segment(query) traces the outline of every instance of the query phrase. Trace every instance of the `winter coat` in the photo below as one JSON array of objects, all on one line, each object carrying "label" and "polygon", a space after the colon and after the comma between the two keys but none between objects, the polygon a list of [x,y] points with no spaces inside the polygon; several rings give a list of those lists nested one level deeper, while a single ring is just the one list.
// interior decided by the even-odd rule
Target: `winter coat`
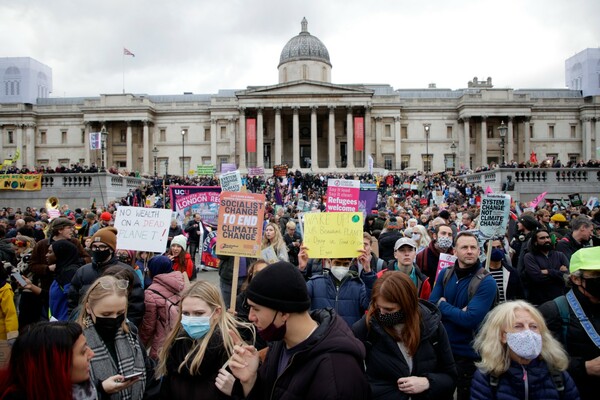
[{"label": "winter coat", "polygon": [[120,262],[116,256],[109,261],[100,265],[93,263],[86,264],[78,269],[72,279],[68,294],[68,309],[70,315],[79,305],[80,299],[82,299],[90,286],[95,280],[99,278],[108,267],[117,265],[131,270],[134,276],[134,280],[133,287],[128,298],[127,319],[137,326],[141,324],[144,313],[144,293],[139,278],[135,273],[131,265]]},{"label": "winter coat", "polygon": [[330,309],[311,311],[311,318],[320,324],[317,328],[306,340],[295,347],[295,352],[282,373],[278,377],[278,365],[285,348],[285,341],[270,342],[265,360],[259,368],[257,380],[247,399],[262,400],[309,400],[330,399],[361,400],[369,398],[369,386],[363,371],[363,362],[365,355],[364,345],[353,334],[347,324]]},{"label": "winter coat", "polygon": [[[426,275],[422,273],[416,264],[413,264],[413,270],[409,276],[415,285],[417,289],[417,294],[420,299],[425,300],[429,300],[431,292],[431,286],[428,279]],[[377,274],[378,278],[382,276],[384,272],[389,271],[398,271],[398,264],[396,260],[392,263],[388,264],[388,269],[383,270]]]},{"label": "winter coat", "polygon": [[[442,321],[450,339],[453,355],[476,359],[477,355],[473,349],[471,343],[485,316],[490,311],[497,294],[497,286],[493,277],[489,275],[482,280],[474,296],[469,301],[468,288],[471,279],[482,266],[479,261],[473,271],[458,281],[455,271],[450,277],[445,287],[443,282],[445,274],[440,273],[430,297],[430,301],[438,306],[442,315]],[[442,296],[447,300],[438,302]],[[454,268],[459,268],[457,259]]]},{"label": "winter coat", "polygon": [[[68,243],[61,244],[62,240],[53,245],[53,249],[56,255],[56,261],[55,278],[50,287],[49,292],[49,303],[51,315],[59,321],[65,321],[69,319],[68,304],[68,293],[72,279],[80,265],[80,257]],[[70,248],[74,251],[65,251]]]},{"label": "winter coat", "polygon": [[[422,319],[419,345],[415,354],[412,359],[413,367],[411,372],[407,363],[395,340],[388,334],[378,322],[376,318],[370,318],[370,329],[366,327],[366,315],[353,326],[354,333],[365,345],[367,353],[365,362],[366,366],[366,373],[372,390],[372,399],[429,399],[452,399],[456,384],[457,372],[446,331],[441,323],[441,315],[438,309],[431,303],[421,300],[419,304],[419,311]],[[410,396],[399,391],[397,379],[410,376],[426,377],[429,381],[430,388],[421,394]]]},{"label": "winter coat", "polygon": [[[600,385],[600,377],[586,374],[585,362],[600,357],[600,348],[594,345],[576,316],[569,305],[569,311],[570,315],[567,330],[566,341],[563,345],[569,355],[569,364],[568,371],[577,385],[582,399],[597,399]],[[563,342],[563,322],[558,308],[555,302],[551,300],[541,305],[538,309],[544,317],[548,327],[553,333],[557,340]],[[600,305],[591,303],[590,300],[577,289],[573,291],[583,310],[597,332],[600,332]]]},{"label": "winter coat", "polygon": [[145,312],[139,334],[141,340],[143,344],[150,348],[149,353],[150,357],[156,359],[164,341],[174,325],[177,321],[173,319],[174,313],[179,310],[181,297],[180,294],[185,285],[183,274],[179,272],[174,271],[169,273],[156,275],[153,280],[153,283],[144,291],[145,299]]},{"label": "winter coat", "polygon": [[194,264],[193,262],[190,254],[186,252],[185,255],[185,266],[180,266],[179,263],[179,257],[175,257],[173,260],[173,270],[182,273],[184,272],[187,273],[189,279],[191,280],[193,276]]},{"label": "winter coat", "polygon": [[[428,276],[431,287],[435,282],[438,264],[439,264],[440,252],[435,245],[436,243],[435,241],[431,241],[428,247],[423,250],[416,255],[415,262],[419,268],[424,274]],[[452,255],[453,251],[450,249],[445,252]]]},{"label": "winter coat", "polygon": [[14,299],[14,293],[10,284],[10,283],[6,282],[0,288],[0,340],[15,339],[18,335],[18,319]]},{"label": "winter coat", "polygon": [[543,360],[537,359],[532,361],[527,365],[522,365],[512,361],[508,370],[499,377],[496,395],[494,396],[490,384],[490,377],[478,370],[475,373],[472,381],[471,392],[471,400],[518,400],[525,399],[525,384],[528,384],[528,391],[529,399],[551,400],[557,400],[562,398],[572,400],[580,400],[579,394],[573,380],[567,372],[562,372],[564,387],[564,396],[560,397],[547,365]]},{"label": "winter coat", "polygon": [[334,309],[339,316],[345,320],[350,327],[363,316],[369,305],[371,297],[371,291],[377,275],[372,271],[369,273],[362,273],[360,279],[357,273],[350,271],[337,287],[334,281],[335,277],[330,273],[327,272],[322,275],[313,276],[307,283],[308,294],[311,300],[311,310],[322,309],[330,307]]},{"label": "winter coat", "polygon": [[386,232],[380,234],[378,239],[379,245],[379,257],[383,259],[387,262],[394,261],[394,247],[397,240],[403,237],[402,233],[398,229],[393,229]]},{"label": "winter coat", "polygon": [[555,250],[560,252],[564,254],[569,261],[573,253],[587,245],[587,243],[580,243],[573,237],[571,232],[566,235],[560,240],[557,241],[555,248]]},{"label": "winter coat", "polygon": [[[550,251],[547,256],[540,252],[535,251],[524,254],[524,266],[528,284],[529,292],[528,301],[535,305],[539,305],[564,294],[565,290],[564,272],[559,270],[562,265],[569,267],[569,261],[563,253],[556,251]],[[548,274],[541,274],[541,269],[546,269]]]},{"label": "winter coat", "polygon": [[518,272],[503,259],[502,264],[503,282],[504,294],[504,298],[497,299],[501,302],[519,299],[523,299],[525,297],[522,283],[518,273]]}]

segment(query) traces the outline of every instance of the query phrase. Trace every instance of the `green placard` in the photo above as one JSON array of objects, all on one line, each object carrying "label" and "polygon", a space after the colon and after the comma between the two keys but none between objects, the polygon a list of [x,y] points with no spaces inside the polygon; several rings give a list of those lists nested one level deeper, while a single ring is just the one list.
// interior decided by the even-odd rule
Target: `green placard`
[{"label": "green placard", "polygon": [[214,165],[198,165],[196,169],[196,175],[201,176],[210,176],[214,175],[215,171],[216,170]]}]

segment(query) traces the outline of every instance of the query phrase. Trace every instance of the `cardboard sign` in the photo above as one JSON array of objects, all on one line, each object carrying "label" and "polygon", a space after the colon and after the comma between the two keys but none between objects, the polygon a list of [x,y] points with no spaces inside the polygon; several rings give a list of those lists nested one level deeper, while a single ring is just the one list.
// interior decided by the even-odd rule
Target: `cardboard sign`
[{"label": "cardboard sign", "polygon": [[457,257],[453,255],[445,253],[440,253],[436,274],[436,279],[435,277],[436,283],[440,272],[441,271],[446,268],[454,265],[457,259]]},{"label": "cardboard sign", "polygon": [[172,210],[138,207],[120,206],[117,210],[114,226],[118,231],[117,238],[117,249],[144,251],[159,253],[164,253],[166,249]]},{"label": "cardboard sign", "polygon": [[227,191],[228,192],[240,192],[242,187],[241,176],[239,171],[233,171],[231,172],[223,173],[220,178],[221,187],[223,192]]},{"label": "cardboard sign", "polygon": [[308,249],[309,258],[350,258],[355,257],[359,254],[357,249],[362,248],[363,228],[363,218],[361,212],[338,212],[334,213],[304,213],[304,244]]},{"label": "cardboard sign", "polygon": [[360,180],[328,179],[326,212],[352,212],[359,211],[360,185]]},{"label": "cardboard sign", "polygon": [[260,256],[262,236],[262,230],[264,218],[264,212],[265,194],[258,194],[235,192],[222,192],[220,198],[220,206],[219,208],[216,253],[220,255],[251,257],[256,258]]},{"label": "cardboard sign", "polygon": [[479,228],[481,236],[485,238],[500,237],[505,235],[507,224],[509,219],[510,205],[510,195],[500,194],[490,194],[482,196],[479,223]]}]

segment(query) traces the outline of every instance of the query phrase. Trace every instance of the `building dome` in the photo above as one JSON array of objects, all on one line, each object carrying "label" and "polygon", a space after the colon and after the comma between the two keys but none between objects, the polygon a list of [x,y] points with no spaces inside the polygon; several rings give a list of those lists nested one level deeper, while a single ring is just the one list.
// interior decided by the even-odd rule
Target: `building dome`
[{"label": "building dome", "polygon": [[301,30],[300,34],[290,39],[284,47],[281,53],[279,66],[290,61],[310,60],[323,62],[331,67],[331,64],[328,51],[324,44],[316,37],[310,34],[307,29],[307,21],[304,17],[301,23]]}]

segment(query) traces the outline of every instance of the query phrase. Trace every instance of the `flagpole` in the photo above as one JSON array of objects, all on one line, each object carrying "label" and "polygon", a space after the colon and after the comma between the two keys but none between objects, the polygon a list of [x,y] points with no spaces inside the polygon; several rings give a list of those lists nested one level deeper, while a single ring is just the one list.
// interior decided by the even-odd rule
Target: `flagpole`
[{"label": "flagpole", "polygon": [[125,84],[124,69],[124,62],[125,52],[123,49],[122,54],[122,86],[123,94],[125,94],[125,90],[124,88]]}]

